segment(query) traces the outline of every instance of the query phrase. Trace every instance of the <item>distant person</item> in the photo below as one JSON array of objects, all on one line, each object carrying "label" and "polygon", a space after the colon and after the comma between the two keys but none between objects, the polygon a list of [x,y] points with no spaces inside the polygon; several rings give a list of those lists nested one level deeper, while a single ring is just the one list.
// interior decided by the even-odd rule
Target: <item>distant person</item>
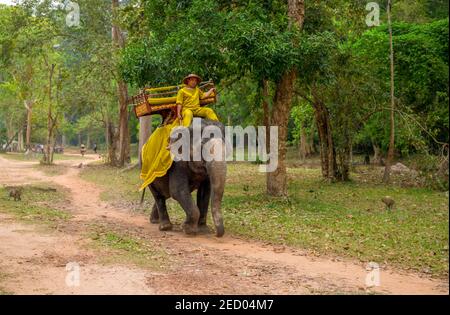
[{"label": "distant person", "polygon": [[98,144],[94,143],[93,148],[94,153],[97,154],[97,145]]},{"label": "distant person", "polygon": [[84,155],[86,152],[86,148],[84,144],[81,144],[80,148],[80,152],[83,157],[84,157]]}]

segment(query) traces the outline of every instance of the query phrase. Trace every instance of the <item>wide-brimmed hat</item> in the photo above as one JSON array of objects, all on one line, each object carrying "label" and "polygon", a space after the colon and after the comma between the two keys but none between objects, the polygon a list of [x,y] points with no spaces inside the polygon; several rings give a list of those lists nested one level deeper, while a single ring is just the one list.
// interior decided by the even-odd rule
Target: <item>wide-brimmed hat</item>
[{"label": "wide-brimmed hat", "polygon": [[198,81],[199,84],[202,80],[203,79],[199,76],[195,74],[190,74],[184,78],[183,81],[184,84],[187,84],[187,81],[191,78],[196,78]]}]

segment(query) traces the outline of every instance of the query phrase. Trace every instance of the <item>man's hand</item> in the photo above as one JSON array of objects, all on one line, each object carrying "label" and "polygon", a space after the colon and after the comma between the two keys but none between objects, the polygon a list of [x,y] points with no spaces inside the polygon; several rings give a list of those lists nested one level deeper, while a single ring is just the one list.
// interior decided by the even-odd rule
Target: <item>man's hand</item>
[{"label": "man's hand", "polygon": [[216,91],[216,88],[211,88],[206,94],[205,92],[204,98],[209,98],[207,97],[211,96],[212,93]]},{"label": "man's hand", "polygon": [[183,118],[181,112],[182,107],[181,105],[177,105],[177,112],[176,110],[177,119],[179,120],[180,124],[182,124],[182,120]]}]

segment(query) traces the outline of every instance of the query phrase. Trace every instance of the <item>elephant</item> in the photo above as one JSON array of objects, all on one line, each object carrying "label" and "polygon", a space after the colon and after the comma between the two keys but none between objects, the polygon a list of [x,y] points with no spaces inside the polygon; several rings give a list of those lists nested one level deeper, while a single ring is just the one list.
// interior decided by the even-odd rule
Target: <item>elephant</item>
[{"label": "elephant", "polygon": [[[193,124],[188,128],[190,137],[189,150],[189,160],[174,160],[167,173],[163,176],[156,179],[148,186],[154,198],[155,202],[150,217],[150,222],[154,224],[159,224],[160,231],[167,231],[172,229],[172,225],[167,210],[166,203],[167,199],[172,198],[178,202],[186,213],[186,219],[183,225],[183,229],[186,234],[195,234],[200,230],[204,231],[209,229],[206,224],[209,205],[211,199],[212,215],[217,237],[223,237],[225,230],[221,210],[221,206],[225,185],[227,168],[225,154],[227,147],[225,143],[225,138],[224,125],[219,122],[196,118],[201,124],[201,129],[202,133],[207,126],[214,126],[219,128],[221,132],[221,137],[219,140],[217,135],[210,135],[194,143],[193,138]],[[214,141],[221,146],[224,158],[210,161],[206,161],[203,156],[199,162],[192,159],[194,150],[202,150],[209,141]],[[179,139],[174,136],[174,132],[172,131],[169,142],[169,146]],[[194,203],[191,193],[197,189],[197,201]]]}]

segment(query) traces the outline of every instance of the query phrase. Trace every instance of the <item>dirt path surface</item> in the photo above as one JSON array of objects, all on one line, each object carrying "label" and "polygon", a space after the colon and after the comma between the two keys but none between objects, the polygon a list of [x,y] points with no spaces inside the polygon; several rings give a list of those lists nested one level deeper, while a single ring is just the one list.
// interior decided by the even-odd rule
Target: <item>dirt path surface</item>
[{"label": "dirt path surface", "polygon": [[[0,184],[7,185],[52,182],[70,190],[70,203],[64,208],[72,214],[71,219],[53,231],[42,230],[33,225],[20,223],[0,210],[0,286],[4,291],[19,294],[318,294],[365,293],[372,292],[386,294],[448,294],[448,283],[442,280],[428,279],[416,274],[387,270],[380,270],[380,286],[368,289],[365,285],[368,272],[363,264],[352,261],[312,256],[300,250],[240,239],[228,235],[219,239],[212,235],[186,236],[178,228],[171,232],[160,232],[157,225],[150,224],[146,216],[129,210],[113,207],[100,200],[101,188],[80,178],[78,164],[93,161],[93,156],[87,156],[85,160],[66,160],[57,163],[68,167],[68,171],[62,175],[49,176],[36,169],[33,162],[10,161],[0,157]],[[105,253],[89,246],[90,240],[85,231],[93,224],[104,224],[129,233],[158,247],[167,257],[157,269],[154,262],[147,265],[118,262],[104,263]],[[70,276],[72,269],[65,269],[70,261],[79,264],[80,278],[79,285],[71,287]]]}]

